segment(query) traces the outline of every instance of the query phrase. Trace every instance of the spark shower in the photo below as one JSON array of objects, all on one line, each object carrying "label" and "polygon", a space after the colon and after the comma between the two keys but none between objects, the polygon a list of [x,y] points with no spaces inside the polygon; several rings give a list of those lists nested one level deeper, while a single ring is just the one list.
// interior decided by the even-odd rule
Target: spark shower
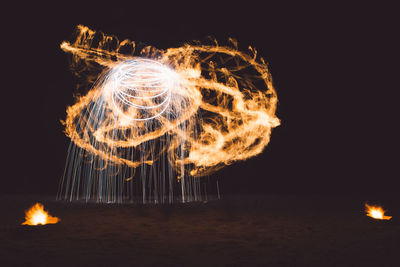
[{"label": "spark shower", "polygon": [[62,42],[61,49],[72,54],[71,69],[78,79],[78,87],[85,93],[76,97],[76,103],[68,107],[65,122],[65,133],[71,140],[64,173],[58,193],[59,199],[110,202],[139,201],[145,203],[170,203],[178,200],[183,202],[203,200],[206,189],[201,182],[201,178],[237,161],[245,160],[261,153],[270,141],[271,130],[281,123],[275,114],[278,100],[266,62],[250,46],[248,52],[240,52],[235,40],[229,39],[229,45],[221,46],[215,41],[205,44],[197,42],[163,50],[150,46],[140,47],[128,39],[121,41],[116,37],[94,31],[85,26],[79,25],[76,31],[75,42]]}]

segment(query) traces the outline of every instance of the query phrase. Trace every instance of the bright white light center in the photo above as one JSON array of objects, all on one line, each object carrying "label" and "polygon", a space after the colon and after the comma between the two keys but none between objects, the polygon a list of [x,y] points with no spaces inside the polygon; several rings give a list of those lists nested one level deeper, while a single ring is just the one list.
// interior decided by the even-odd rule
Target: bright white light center
[{"label": "bright white light center", "polygon": [[112,89],[111,97],[114,109],[118,114],[124,116],[125,119],[142,121],[152,119],[164,113],[167,109],[171,101],[171,92],[174,87],[178,85],[179,81],[178,76],[172,69],[154,60],[139,58],[121,63],[113,68],[108,75],[106,87]]},{"label": "bright white light center", "polygon": [[47,215],[41,212],[38,213],[34,215],[33,214],[32,221],[34,225],[40,224],[44,225],[45,224],[47,219]]}]

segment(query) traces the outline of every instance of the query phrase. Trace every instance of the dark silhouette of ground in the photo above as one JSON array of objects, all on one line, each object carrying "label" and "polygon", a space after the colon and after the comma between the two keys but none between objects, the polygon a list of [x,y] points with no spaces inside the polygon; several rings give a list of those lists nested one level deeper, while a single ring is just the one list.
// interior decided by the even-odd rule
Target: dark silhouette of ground
[{"label": "dark silhouette of ground", "polygon": [[[320,196],[270,195],[268,196],[245,196],[225,197],[220,200],[203,203],[193,203],[168,205],[108,204],[56,202],[53,197],[23,196],[1,196],[0,245],[0,266],[7,266],[326,266],[399,266],[397,262],[400,242],[399,200],[386,196],[380,199],[394,217],[389,221],[374,220],[364,215],[364,203],[369,200],[358,196]],[[62,218],[59,224],[35,227],[18,225],[24,220],[24,211],[37,201],[43,203],[50,214]]]}]

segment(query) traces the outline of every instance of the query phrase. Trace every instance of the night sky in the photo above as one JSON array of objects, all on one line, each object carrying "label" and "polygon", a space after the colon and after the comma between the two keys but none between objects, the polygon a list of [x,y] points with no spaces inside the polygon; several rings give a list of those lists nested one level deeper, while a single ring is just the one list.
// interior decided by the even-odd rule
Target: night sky
[{"label": "night sky", "polygon": [[273,130],[270,144],[261,155],[244,162],[236,163],[212,175],[210,179],[218,179],[223,194],[347,193],[373,193],[398,192],[398,126],[399,88],[397,79],[398,63],[395,59],[398,47],[396,40],[398,33],[395,10],[388,6],[317,4],[283,4],[279,6],[242,1],[229,7],[214,3],[197,2],[191,6],[189,1],[182,5],[160,6],[148,1],[137,4],[129,5],[110,1],[109,6],[79,6],[68,2],[49,5],[24,5],[3,8],[1,47],[3,57],[2,94],[2,165],[0,193],[34,193],[55,195],[63,172],[69,140],[64,135],[60,120],[65,118],[66,107],[74,103],[73,95],[77,93],[76,79],[69,69],[70,56],[58,47],[63,40],[73,41],[72,35],[77,24],[83,24],[93,29],[163,49],[178,46],[193,40],[206,40],[207,36],[212,36],[223,43],[230,37],[236,38],[242,51],[252,44],[269,64],[279,100],[278,111],[281,125]]}]

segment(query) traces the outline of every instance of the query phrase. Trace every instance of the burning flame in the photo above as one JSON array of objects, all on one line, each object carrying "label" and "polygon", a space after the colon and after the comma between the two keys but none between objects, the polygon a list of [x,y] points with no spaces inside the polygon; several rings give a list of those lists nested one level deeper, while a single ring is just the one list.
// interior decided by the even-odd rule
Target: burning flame
[{"label": "burning flame", "polygon": [[35,203],[37,204],[33,205],[30,209],[25,212],[25,220],[27,220],[20,225],[31,225],[35,226],[41,224],[41,225],[50,224],[55,224],[59,222],[60,220],[59,218],[49,215],[47,211],[45,211],[43,205],[40,203]]},{"label": "burning flame", "polygon": [[382,207],[378,206],[371,206],[367,204],[365,205],[366,209],[367,215],[368,216],[375,219],[385,220],[389,220],[393,217],[391,216],[385,216],[384,214],[385,212]]}]

